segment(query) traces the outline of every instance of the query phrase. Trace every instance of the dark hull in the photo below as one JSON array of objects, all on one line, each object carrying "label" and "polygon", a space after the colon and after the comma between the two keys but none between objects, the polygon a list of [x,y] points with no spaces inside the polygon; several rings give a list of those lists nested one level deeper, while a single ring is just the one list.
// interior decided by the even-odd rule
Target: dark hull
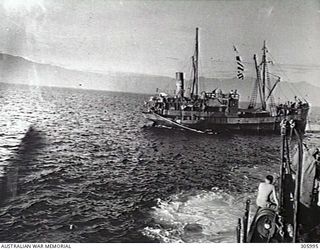
[{"label": "dark hull", "polygon": [[165,116],[158,114],[150,112],[145,112],[144,114],[145,118],[154,123],[154,125],[162,126],[177,127],[185,127],[203,131],[209,130],[218,132],[229,131],[237,133],[245,132],[260,133],[279,133],[280,129],[280,124],[283,119],[293,120],[295,122],[295,126],[300,132],[304,133],[306,128],[307,114],[303,115],[282,116],[256,117],[249,118],[231,117],[213,117],[205,119],[194,121],[189,120],[185,121],[168,116]]}]

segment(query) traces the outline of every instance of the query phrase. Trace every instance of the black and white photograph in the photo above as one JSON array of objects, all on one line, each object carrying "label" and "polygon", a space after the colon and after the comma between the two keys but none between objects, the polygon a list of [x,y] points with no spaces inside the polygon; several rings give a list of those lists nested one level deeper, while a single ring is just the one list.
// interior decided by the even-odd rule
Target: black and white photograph
[{"label": "black and white photograph", "polygon": [[[320,238],[320,0],[44,0],[0,0],[0,244],[3,249],[40,248],[77,248],[75,243],[158,243],[162,246],[172,246],[176,243],[242,243],[233,247],[243,246],[247,243],[299,243],[300,248],[319,248]],[[206,244],[196,244],[207,249],[214,249]],[[178,244],[181,248],[189,244]]]}]

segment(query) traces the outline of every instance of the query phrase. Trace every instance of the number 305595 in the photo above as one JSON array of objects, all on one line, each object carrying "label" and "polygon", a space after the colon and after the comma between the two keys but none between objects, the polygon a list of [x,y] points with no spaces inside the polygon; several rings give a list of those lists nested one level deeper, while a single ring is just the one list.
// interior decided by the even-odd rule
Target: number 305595
[{"label": "number 305595", "polygon": [[318,249],[318,244],[301,244],[301,248],[310,249]]}]

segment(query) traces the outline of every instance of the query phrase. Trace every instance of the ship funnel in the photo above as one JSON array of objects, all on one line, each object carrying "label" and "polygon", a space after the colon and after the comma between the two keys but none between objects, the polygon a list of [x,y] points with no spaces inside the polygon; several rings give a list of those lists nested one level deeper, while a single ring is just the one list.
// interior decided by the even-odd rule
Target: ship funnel
[{"label": "ship funnel", "polygon": [[183,97],[184,93],[184,76],[183,72],[176,72],[176,96],[179,97]]}]

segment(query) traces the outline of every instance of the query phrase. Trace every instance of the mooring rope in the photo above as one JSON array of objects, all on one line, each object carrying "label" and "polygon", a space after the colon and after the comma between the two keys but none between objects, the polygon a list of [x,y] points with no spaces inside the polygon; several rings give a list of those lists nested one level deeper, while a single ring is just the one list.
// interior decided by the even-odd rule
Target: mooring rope
[{"label": "mooring rope", "polygon": [[158,114],[154,112],[152,112],[152,113],[161,118],[161,119],[173,124],[184,129],[195,132],[200,133],[205,133],[204,131],[193,129],[186,126],[180,124],[169,119],[165,118]]}]

